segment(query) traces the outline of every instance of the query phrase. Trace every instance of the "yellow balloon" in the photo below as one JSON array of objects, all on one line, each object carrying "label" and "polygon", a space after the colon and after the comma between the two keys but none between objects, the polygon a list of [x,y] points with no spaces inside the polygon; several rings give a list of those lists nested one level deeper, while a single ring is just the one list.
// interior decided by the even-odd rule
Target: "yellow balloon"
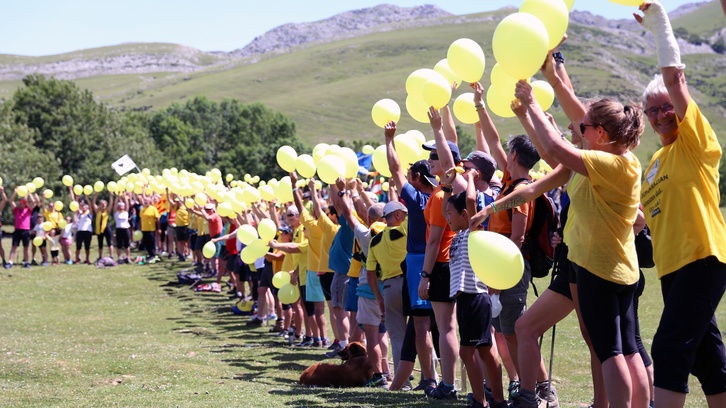
[{"label": "yellow balloon", "polygon": [[413,129],[406,132],[406,134],[409,138],[413,139],[418,146],[421,147],[426,141],[424,134],[418,130]]},{"label": "yellow balloon", "polygon": [[234,217],[234,211],[232,207],[232,203],[228,201],[221,203],[217,208],[217,212],[220,216],[227,217]]},{"label": "yellow balloon", "polygon": [[[143,193],[143,187],[138,185],[134,185],[133,188],[133,192],[138,195]],[[85,192],[85,189],[84,190]]]},{"label": "yellow balloon", "polygon": [[300,297],[300,293],[298,287],[295,285],[289,284],[282,286],[278,292],[278,297],[281,303],[286,304],[291,304],[297,301]]},{"label": "yellow balloon", "polygon": [[418,158],[422,149],[418,143],[406,134],[396,135],[394,139],[394,144],[401,166],[406,169],[412,164],[419,160]]},{"label": "yellow balloon", "polygon": [[316,166],[320,159],[325,155],[329,145],[325,143],[319,143],[313,148],[312,155],[315,164]]},{"label": "yellow balloon", "polygon": [[487,91],[486,102],[488,107],[494,114],[503,118],[510,118],[515,116],[514,112],[510,109],[511,102],[515,99],[514,94],[514,88],[509,89],[491,85]]},{"label": "yellow balloon", "polygon": [[49,199],[53,197],[53,191],[49,189],[47,189],[43,191],[43,194],[44,198]]},{"label": "yellow balloon", "polygon": [[328,155],[323,157],[318,164],[317,171],[318,177],[324,182],[328,184],[335,184],[336,179],[344,176],[345,164],[341,158],[336,155]]},{"label": "yellow balloon", "polygon": [[[280,203],[284,203],[293,201],[292,188],[292,183],[289,176],[284,176],[279,182],[275,191],[275,195]],[[272,189],[275,189],[274,185]]]},{"label": "yellow balloon", "polygon": [[221,172],[219,169],[215,168],[211,170],[210,175],[213,182],[215,182],[221,179]]},{"label": "yellow balloon", "polygon": [[255,239],[249,244],[247,248],[249,248],[255,257],[255,258],[259,258],[263,256],[268,252],[269,248],[267,244],[268,241],[264,241],[261,239]]},{"label": "yellow balloon", "polygon": [[101,181],[96,181],[93,186],[93,190],[96,192],[102,192],[104,188],[105,187],[103,182]]},{"label": "yellow balloon", "polygon": [[133,240],[136,241],[140,241],[143,237],[143,233],[139,230],[135,230],[133,233]]},{"label": "yellow balloon", "polygon": [[149,176],[151,172],[150,171],[148,168],[144,168],[143,170],[142,168],[141,174],[145,176]]},{"label": "yellow balloon", "polygon": [[453,104],[453,110],[454,114],[459,121],[465,124],[476,124],[479,120],[478,114],[475,107],[474,94],[469,92],[460,95],[456,98]]},{"label": "yellow balloon", "polygon": [[515,78],[509,75],[499,63],[498,63],[493,66],[491,71],[490,76],[491,85],[495,85],[498,87],[503,87],[510,88],[514,89],[518,80]]},{"label": "yellow balloon", "polygon": [[195,194],[194,200],[196,204],[202,207],[206,205],[208,201],[208,198],[206,194],[202,192],[199,192]]},{"label": "yellow balloon", "polygon": [[85,185],[83,188],[83,193],[88,196],[92,194],[94,190],[93,191],[93,187],[89,185]]},{"label": "yellow balloon", "polygon": [[42,178],[38,177],[35,177],[32,182],[36,188],[36,189],[40,189],[44,184],[44,180]]},{"label": "yellow balloon", "polygon": [[295,162],[297,158],[297,154],[294,148],[286,145],[279,148],[276,155],[277,162],[280,167],[287,172],[291,172],[295,170]]},{"label": "yellow balloon", "polygon": [[250,247],[246,247],[241,250],[240,256],[241,260],[246,264],[254,264],[258,257],[257,258]]},{"label": "yellow balloon", "polygon": [[31,182],[26,184],[26,187],[28,191],[28,193],[34,193],[36,190],[36,186]]},{"label": "yellow balloon", "polygon": [[548,45],[548,50],[554,49],[561,41],[567,29],[569,21],[569,12],[567,6],[563,0],[524,0],[520,8],[520,12],[531,14],[541,20],[547,30],[549,42]]},{"label": "yellow balloon", "polygon": [[375,149],[370,145],[367,144],[362,147],[362,153],[366,155],[372,154]]},{"label": "yellow balloon", "polygon": [[622,5],[627,6],[639,6],[644,3],[644,0],[610,0],[611,2]]},{"label": "yellow balloon", "polygon": [[275,199],[274,191],[272,187],[268,185],[261,185],[258,190],[259,190],[262,199],[266,201],[271,201]]},{"label": "yellow balloon", "polygon": [[216,244],[210,241],[205,244],[202,249],[203,256],[206,258],[213,258],[216,253]]},{"label": "yellow balloon", "polygon": [[555,96],[554,91],[550,84],[546,81],[541,80],[537,80],[532,82],[531,84],[535,98],[538,103],[541,107],[543,111],[547,111],[552,105],[554,101]]},{"label": "yellow balloon", "polygon": [[386,181],[381,184],[381,187],[382,191],[387,192],[388,192],[390,187],[389,182]]},{"label": "yellow balloon", "polygon": [[32,242],[34,246],[38,247],[42,245],[43,241],[44,241],[42,237],[37,236],[33,238]]},{"label": "yellow balloon", "polygon": [[59,219],[57,223],[58,228],[63,229],[67,226],[67,223],[65,219]]},{"label": "yellow balloon", "polygon": [[69,205],[69,209],[73,212],[74,212],[78,211],[79,207],[79,203],[76,201],[71,201]]},{"label": "yellow balloon", "polygon": [[227,174],[225,179],[228,183],[232,181],[234,179],[234,175],[230,174]]},{"label": "yellow balloon", "polygon": [[54,209],[59,212],[63,210],[64,206],[64,203],[61,201],[55,201],[54,205]]},{"label": "yellow balloon", "polygon": [[422,69],[419,69],[411,73],[407,79],[405,86],[407,94],[418,98],[422,98],[422,94],[423,88],[426,82],[432,78],[438,73],[431,69],[426,68]]},{"label": "yellow balloon", "polygon": [[435,75],[424,84],[422,91],[423,98],[426,105],[439,109],[447,105],[451,98],[451,86],[446,79],[440,73],[435,73]]},{"label": "yellow balloon", "polygon": [[457,88],[460,86],[462,81],[460,76],[457,75],[451,68],[449,63],[447,59],[442,59],[434,66],[434,70],[440,74],[452,85],[455,83]]},{"label": "yellow balloon", "polygon": [[[118,186],[116,182],[114,181],[109,181],[106,187],[107,187],[108,191],[116,193],[118,189]],[[171,187],[170,185],[169,187]]]},{"label": "yellow balloon", "polygon": [[372,156],[372,163],[376,170],[382,175],[386,177],[391,177],[391,173],[388,164],[386,153],[386,145],[381,145],[376,148]]},{"label": "yellow balloon", "polygon": [[485,66],[485,57],[482,48],[473,40],[467,38],[463,38],[455,41],[451,44],[447,52],[447,58],[449,65],[455,74],[464,80],[471,83],[478,82],[481,78],[484,72]]},{"label": "yellow balloon", "polygon": [[372,109],[371,113],[373,121],[376,125],[382,128],[390,121],[394,121],[398,122],[400,119],[401,111],[399,105],[394,100],[385,98],[387,99],[382,99],[375,103]]},{"label": "yellow balloon", "polygon": [[50,221],[46,221],[41,224],[43,230],[46,232],[51,231],[49,230],[53,229],[53,225]]},{"label": "yellow balloon", "polygon": [[261,240],[266,243],[275,238],[277,232],[277,228],[274,222],[270,219],[262,219],[259,223],[257,229],[258,234]]},{"label": "yellow balloon", "polygon": [[0,186],[2,186],[3,182],[3,180],[1,176],[0,178]]},{"label": "yellow balloon", "polygon": [[22,185],[15,188],[18,196],[22,198],[22,197],[26,197],[28,194],[28,190],[26,186]]},{"label": "yellow balloon", "polygon": [[407,111],[411,117],[418,122],[427,124],[429,123],[428,112],[428,107],[425,102],[421,96],[416,96],[409,94],[406,99],[406,107]]},{"label": "yellow balloon", "polygon": [[567,6],[568,12],[571,12],[573,8],[575,0],[564,0],[565,5]]},{"label": "yellow balloon", "polygon": [[549,39],[546,28],[539,18],[527,13],[514,13],[504,18],[498,25],[494,33],[492,43],[494,57],[509,75],[517,79],[525,79],[535,74],[541,67],[549,51]]},{"label": "yellow balloon", "polygon": [[285,271],[278,271],[280,272],[276,272],[273,276],[272,281],[273,286],[279,289],[286,285],[290,283],[290,279],[291,279],[289,272]]},{"label": "yellow balloon", "polygon": [[356,153],[351,149],[347,147],[343,147],[335,153],[339,157],[342,159],[345,165],[344,173],[343,178],[354,178],[357,176],[359,167]]},{"label": "yellow balloon", "polygon": [[195,203],[194,199],[190,198],[186,198],[184,202],[185,207],[189,209],[193,208]]},{"label": "yellow balloon", "polygon": [[295,162],[295,169],[299,175],[306,178],[310,178],[314,176],[316,171],[316,167],[315,162],[312,156],[307,154],[302,154],[298,156]]},{"label": "yellow balloon", "polygon": [[469,259],[472,269],[480,280],[489,287],[499,290],[504,290],[512,288],[522,279],[524,268],[524,261],[520,250],[510,239],[503,235],[488,231],[477,230],[470,232],[468,239]]},{"label": "yellow balloon", "polygon": [[258,238],[258,234],[256,229],[252,226],[248,224],[242,224],[237,230],[236,235],[237,233],[237,238],[241,243],[245,245],[249,245],[253,241]]}]

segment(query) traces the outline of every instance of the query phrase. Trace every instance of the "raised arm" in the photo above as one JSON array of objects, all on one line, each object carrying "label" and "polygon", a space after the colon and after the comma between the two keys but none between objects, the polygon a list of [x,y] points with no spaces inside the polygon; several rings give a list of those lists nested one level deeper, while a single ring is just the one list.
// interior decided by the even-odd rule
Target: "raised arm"
[{"label": "raised arm", "polygon": [[491,151],[490,150],[489,145],[486,140],[483,132],[481,122],[475,122],[476,144],[476,149],[484,152],[491,155]]},{"label": "raised arm", "polygon": [[351,196],[354,208],[358,215],[366,224],[370,224],[367,214],[370,207],[374,204],[363,188],[362,183],[360,179],[355,179],[355,189],[356,193]]},{"label": "raised arm", "polygon": [[301,193],[299,188],[297,188],[297,182],[298,180],[297,173],[293,171],[289,173],[291,180],[292,185],[293,199],[294,203],[300,214],[302,214],[304,208],[303,205]]},{"label": "raised arm", "polygon": [[92,197],[91,204],[90,209],[91,207],[91,213],[95,215],[98,209],[97,206],[97,199],[98,193],[96,192],[95,191]]},{"label": "raised arm", "polygon": [[390,171],[392,175],[390,179],[397,187],[402,188],[407,181],[406,177],[401,167],[401,165],[395,149],[394,139],[397,128],[395,121],[392,121],[385,125],[384,131],[386,150],[387,159]]},{"label": "raised arm", "polygon": [[6,193],[3,187],[3,186],[0,185],[0,193],[2,197],[2,199],[0,202],[0,212],[2,212],[6,205],[8,200]]},{"label": "raised arm", "polygon": [[470,84],[470,85],[474,91],[474,100],[484,140],[489,145],[490,153],[495,160],[499,169],[504,170],[507,162],[506,153],[502,146],[500,137],[496,128],[484,105],[483,98],[484,90],[482,85],[479,82]]},{"label": "raised arm", "polygon": [[[355,227],[359,222],[353,215],[349,199],[345,196],[340,199],[340,212],[348,223],[351,229],[355,229]],[[343,191],[345,188],[345,181],[339,177],[336,181],[336,185],[339,190]]]},{"label": "raised arm", "polygon": [[9,200],[11,208],[14,209],[15,209],[17,205],[15,201],[15,200],[17,193],[17,186],[13,191]]},{"label": "raised arm", "polygon": [[[454,162],[453,155],[449,146],[442,127],[443,118],[442,117],[437,110],[430,106],[428,115],[433,132],[436,144],[436,148],[440,164],[443,169],[449,169],[454,167],[458,164]],[[462,192],[466,187],[464,179],[456,174],[456,175],[452,182],[451,186],[455,192]]]},{"label": "raised arm", "polygon": [[[455,123],[450,109],[448,105],[446,105],[441,109],[441,113],[443,120],[443,129],[446,140],[458,145],[458,135],[456,131]],[[456,85],[454,84],[451,88],[455,89]]]},{"label": "raised arm", "polygon": [[319,197],[316,188],[314,179],[310,179],[308,186],[309,190],[311,194],[311,200],[313,204],[312,209],[313,207],[313,217],[317,219],[325,211],[321,206]]},{"label": "raised arm", "polygon": [[685,65],[681,63],[680,50],[674,35],[666,10],[658,1],[648,1],[641,5],[640,10],[644,12],[642,17],[636,13],[634,17],[640,24],[654,35],[656,44],[656,51],[658,59],[658,65],[661,70],[663,81],[667,90],[676,113],[680,119],[684,118],[689,103],[691,98],[688,89],[684,73]]},{"label": "raised arm", "polygon": [[518,100],[514,100],[511,105],[511,108],[519,120],[525,130],[526,133],[534,145],[542,160],[543,160],[552,168],[556,167],[559,163],[551,156],[545,150],[540,140],[537,132],[525,106],[521,104]]}]

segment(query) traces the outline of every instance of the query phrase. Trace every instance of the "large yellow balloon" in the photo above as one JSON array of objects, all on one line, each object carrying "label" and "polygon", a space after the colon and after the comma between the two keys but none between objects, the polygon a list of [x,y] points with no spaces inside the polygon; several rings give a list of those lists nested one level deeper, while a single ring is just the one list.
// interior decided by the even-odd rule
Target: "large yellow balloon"
[{"label": "large yellow balloon", "polygon": [[54,204],[54,209],[59,212],[63,210],[64,206],[64,203],[61,201],[55,201]]},{"label": "large yellow balloon", "polygon": [[394,121],[398,122],[400,119],[401,111],[399,105],[394,100],[385,98],[387,99],[382,99],[375,103],[371,111],[372,119],[376,125],[382,128],[390,121]]},{"label": "large yellow balloon", "polygon": [[545,26],[548,34],[549,43],[548,44],[548,50],[554,49],[561,41],[567,29],[569,21],[569,12],[567,6],[563,0],[524,0],[519,12],[531,14],[540,19]]},{"label": "large yellow balloon", "polygon": [[344,176],[345,164],[341,158],[336,155],[328,155],[323,157],[318,164],[317,171],[318,177],[324,182],[328,184],[335,184],[337,178]]},{"label": "large yellow balloon", "polygon": [[573,8],[575,0],[564,0],[565,5],[567,6],[568,12],[571,12]]},{"label": "large yellow balloon", "polygon": [[105,187],[103,182],[101,181],[96,181],[93,186],[93,190],[96,192],[102,192],[104,188]]},{"label": "large yellow balloon", "polygon": [[489,287],[499,290],[504,290],[512,288],[522,279],[524,268],[524,261],[520,250],[510,239],[503,235],[488,231],[477,230],[470,232],[468,239],[469,259],[472,268],[479,279]]},{"label": "large yellow balloon", "polygon": [[335,153],[339,157],[342,159],[345,165],[344,174],[344,178],[353,178],[357,177],[359,167],[356,153],[351,149],[347,147],[343,147]]},{"label": "large yellow balloon", "polygon": [[509,89],[493,85],[489,87],[487,92],[486,101],[488,107],[494,114],[503,118],[510,118],[515,116],[514,112],[510,109],[511,102],[515,99],[514,94],[514,88]]},{"label": "large yellow balloon", "polygon": [[279,148],[276,155],[277,162],[280,167],[287,172],[291,172],[295,170],[295,162],[297,158],[297,154],[294,148],[286,145]]},{"label": "large yellow balloon", "polygon": [[370,145],[367,144],[363,146],[361,152],[366,155],[372,154],[375,149]]},{"label": "large yellow balloon", "polygon": [[93,187],[89,185],[85,185],[83,188],[83,193],[88,196],[90,196],[93,192]]},{"label": "large yellow balloon", "polygon": [[201,206],[205,206],[208,202],[208,198],[206,194],[202,192],[199,192],[195,194],[194,200],[197,205]]},{"label": "large yellow balloon", "polygon": [[318,165],[317,164],[322,157],[325,156],[327,150],[329,146],[328,144],[324,143],[319,143],[313,148],[312,152],[312,156],[314,160],[315,165]]},{"label": "large yellow balloon", "polygon": [[412,95],[418,98],[422,98],[422,93],[424,85],[427,82],[435,75],[439,73],[431,69],[425,68],[423,69],[419,69],[410,74],[406,81],[405,87],[408,95]]},{"label": "large yellow balloon", "polygon": [[71,201],[69,204],[69,209],[73,212],[74,212],[78,211],[79,207],[79,203],[76,201]]},{"label": "large yellow balloon", "polygon": [[285,271],[278,271],[280,272],[276,272],[273,276],[272,281],[273,286],[279,289],[286,285],[290,283],[290,281],[291,277],[289,272]]},{"label": "large yellow balloon", "polygon": [[36,190],[35,184],[32,183],[32,182],[28,182],[25,187],[27,188],[28,192],[29,193],[33,194]]},{"label": "large yellow balloon", "polygon": [[416,96],[409,94],[406,99],[406,107],[407,111],[412,118],[418,122],[427,124],[429,123],[428,112],[428,107],[425,102],[421,96]]},{"label": "large yellow balloon", "polygon": [[484,72],[485,66],[485,58],[482,48],[474,41],[467,38],[463,38],[455,41],[451,44],[447,52],[447,58],[449,65],[455,74],[464,80],[471,83],[478,82],[481,78]]},{"label": "large yellow balloon", "polygon": [[206,258],[213,258],[216,253],[216,244],[210,241],[205,244],[202,249],[203,256]]},{"label": "large yellow balloon", "polygon": [[49,199],[53,197],[53,191],[49,189],[45,189],[43,192],[43,194],[44,198]]},{"label": "large yellow balloon", "polygon": [[447,59],[442,59],[434,66],[434,70],[446,78],[448,82],[452,85],[455,83],[457,88],[460,86],[462,81],[460,76],[457,75],[451,68],[449,63]]},{"label": "large yellow balloon", "polygon": [[[275,194],[279,202],[284,203],[293,201],[292,184],[291,180],[289,176],[284,176],[279,182],[275,191]],[[275,189],[274,185],[272,189]]]},{"label": "large yellow balloon", "polygon": [[627,6],[639,6],[644,3],[644,0],[610,0],[611,2],[622,5]]},{"label": "large yellow balloon", "polygon": [[298,287],[289,283],[280,288],[278,292],[278,297],[281,303],[286,304],[291,304],[297,301],[300,297],[300,293]]},{"label": "large yellow balloon", "polygon": [[518,80],[509,75],[499,63],[496,63],[492,68],[490,76],[491,85],[495,85],[499,88],[514,88]]},{"label": "large yellow balloon", "polygon": [[303,154],[299,156],[298,155],[295,165],[296,170],[299,175],[306,178],[310,178],[314,176],[316,171],[315,163],[313,157],[307,154]]},{"label": "large yellow balloon", "polygon": [[439,109],[448,104],[451,98],[451,86],[446,79],[439,73],[436,72],[424,85],[422,91],[423,98],[426,105]]},{"label": "large yellow balloon", "polygon": [[257,230],[261,240],[264,242],[268,242],[275,238],[277,232],[277,228],[274,222],[270,219],[265,218],[261,220],[258,225]]},{"label": "large yellow balloon", "polygon": [[16,187],[16,191],[18,196],[22,198],[27,196],[28,194],[28,189],[25,185],[21,185],[21,186]]},{"label": "large yellow balloon", "polygon": [[493,52],[496,60],[509,75],[517,79],[526,79],[533,75],[540,69],[549,51],[549,39],[546,27],[537,17],[527,13],[515,13],[506,17],[500,22],[495,30],[492,42]]},{"label": "large yellow balloon", "polygon": [[248,224],[242,224],[237,230],[237,238],[241,243],[245,245],[249,245],[253,241],[258,238],[258,234],[256,229],[252,226]]},{"label": "large yellow balloon", "polygon": [[372,157],[372,163],[376,170],[382,175],[386,177],[391,177],[391,173],[388,164],[386,153],[386,145],[379,145],[374,151]]},{"label": "large yellow balloon", "polygon": [[459,95],[455,100],[453,106],[453,110],[454,114],[458,120],[465,124],[476,124],[479,120],[478,114],[475,107],[474,94],[470,92]]},{"label": "large yellow balloon", "polygon": [[246,264],[254,264],[255,262],[259,257],[256,257],[253,251],[250,247],[246,247],[241,250],[240,256],[241,260]]},{"label": "large yellow balloon", "polygon": [[184,204],[186,208],[190,209],[194,207],[195,203],[194,199],[193,199],[189,197],[185,199]]},{"label": "large yellow balloon", "polygon": [[421,148],[422,145],[426,143],[426,140],[424,135],[421,131],[414,129],[407,131],[406,134],[407,136],[415,141],[416,144]]},{"label": "large yellow balloon", "polygon": [[394,144],[399,161],[402,167],[406,169],[412,164],[419,160],[418,158],[422,149],[418,143],[411,137],[406,134],[399,134],[394,139]]},{"label": "large yellow balloon", "polygon": [[259,190],[262,199],[266,201],[271,201],[275,199],[274,191],[272,187],[268,185],[261,185],[258,190]]},{"label": "large yellow balloon", "polygon": [[[113,192],[115,193],[118,189],[118,186],[116,182],[114,181],[110,181],[109,183],[108,181],[106,188],[107,186],[108,191]],[[170,185],[169,187],[171,187]]]},{"label": "large yellow balloon", "polygon": [[69,187],[73,185],[73,178],[69,175],[65,175],[62,177],[62,181],[63,185]]},{"label": "large yellow balloon", "polygon": [[42,178],[38,177],[35,177],[32,182],[36,188],[36,189],[40,189],[44,184],[44,180]]},{"label": "large yellow balloon", "polygon": [[217,208],[217,212],[220,216],[225,217],[234,217],[235,215],[234,211],[232,207],[232,203],[228,201],[220,203],[220,204]]},{"label": "large yellow balloon", "polygon": [[247,246],[255,257],[256,259],[262,257],[269,251],[269,247],[266,243],[270,241],[265,241],[261,239],[255,239]]},{"label": "large yellow balloon", "polygon": [[554,90],[548,82],[542,80],[538,80],[531,83],[531,84],[535,98],[538,103],[541,107],[543,111],[547,111],[552,105],[555,97]]},{"label": "large yellow balloon", "polygon": [[32,242],[34,246],[39,247],[42,245],[43,241],[44,241],[42,237],[38,236],[37,236],[33,238]]}]

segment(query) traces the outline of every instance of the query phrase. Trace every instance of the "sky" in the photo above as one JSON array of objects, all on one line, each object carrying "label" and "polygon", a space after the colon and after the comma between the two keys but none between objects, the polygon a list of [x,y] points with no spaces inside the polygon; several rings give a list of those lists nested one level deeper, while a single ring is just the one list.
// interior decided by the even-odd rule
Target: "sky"
[{"label": "sky", "polygon": [[[58,54],[78,50],[134,42],[164,42],[186,45],[205,51],[231,51],[245,46],[257,36],[282,24],[318,21],[345,11],[369,7],[384,3],[407,7],[425,4],[433,4],[453,14],[468,14],[494,10],[506,6],[520,6],[523,0],[485,0],[481,1],[461,0],[349,0],[342,1],[324,0],[174,0],[13,0],[4,2],[0,18],[0,54],[35,56]],[[630,18],[636,8],[619,5],[607,0],[575,0],[574,9],[587,11],[613,19]],[[668,11],[696,0],[660,0]]]}]

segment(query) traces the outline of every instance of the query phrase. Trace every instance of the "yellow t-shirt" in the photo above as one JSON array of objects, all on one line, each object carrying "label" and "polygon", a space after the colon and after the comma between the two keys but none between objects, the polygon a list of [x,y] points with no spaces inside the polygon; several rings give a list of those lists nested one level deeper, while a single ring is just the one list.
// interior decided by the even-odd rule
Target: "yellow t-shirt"
[{"label": "yellow t-shirt", "polygon": [[660,278],[700,259],[715,255],[721,262],[726,262],[726,225],[719,209],[720,194],[719,189],[719,161],[723,152],[718,140],[707,119],[703,117],[696,103],[691,100],[683,119],[679,121],[678,137],[673,143],[658,150],[652,157],[643,182],[641,198],[647,224],[651,231],[654,261]]},{"label": "yellow t-shirt", "polygon": [[599,151],[583,150],[581,156],[588,172],[588,177],[578,174],[574,175],[568,187],[571,202],[563,238],[569,249],[568,259],[603,279],[622,285],[631,285],[639,280],[639,272],[634,242],[633,224],[636,219],[639,201],[641,167],[637,158],[630,152],[622,156]]},{"label": "yellow t-shirt", "polygon": [[[308,269],[314,272],[317,272],[316,268],[320,265],[321,251],[323,233],[318,220],[313,217],[305,208],[300,214],[300,223],[304,226],[307,231],[307,238],[309,245],[307,263]],[[301,268],[300,273],[304,272]],[[326,264],[327,262],[327,254],[326,256]]]},{"label": "yellow t-shirt", "polygon": [[58,228],[58,223],[63,217],[62,213],[61,213],[57,211],[53,211],[43,210],[43,213],[44,219],[52,223],[53,224],[53,228]]},{"label": "yellow t-shirt", "polygon": [[[351,258],[351,263],[348,271],[347,276],[354,278],[360,278],[361,269],[363,266],[361,262],[355,258]],[[360,245],[357,239],[354,239],[353,248],[353,254],[360,252],[362,250]]]},{"label": "yellow t-shirt", "polygon": [[151,232],[152,231],[156,231],[156,223],[160,216],[160,215],[157,209],[154,205],[149,205],[144,207],[140,214],[141,222],[141,231]]},{"label": "yellow t-shirt", "polygon": [[381,274],[381,280],[386,280],[403,274],[401,264],[405,259],[407,253],[406,246],[406,241],[408,221],[407,216],[399,227],[387,227],[380,233],[371,239],[366,265],[366,270],[375,270],[380,264]]},{"label": "yellow t-shirt", "polygon": [[104,233],[106,229],[108,223],[109,213],[106,211],[97,211],[95,215],[94,232],[96,235]]},{"label": "yellow t-shirt", "polygon": [[328,266],[329,260],[329,252],[334,238],[341,225],[334,223],[327,215],[323,214],[318,219],[318,224],[321,228],[322,232],[321,249],[318,267],[315,271],[319,272],[334,273]]},{"label": "yellow t-shirt", "polygon": [[184,205],[180,205],[176,210],[176,218],[175,220],[176,226],[180,227],[184,227],[188,226],[190,222],[190,218],[189,213],[187,209]]}]

